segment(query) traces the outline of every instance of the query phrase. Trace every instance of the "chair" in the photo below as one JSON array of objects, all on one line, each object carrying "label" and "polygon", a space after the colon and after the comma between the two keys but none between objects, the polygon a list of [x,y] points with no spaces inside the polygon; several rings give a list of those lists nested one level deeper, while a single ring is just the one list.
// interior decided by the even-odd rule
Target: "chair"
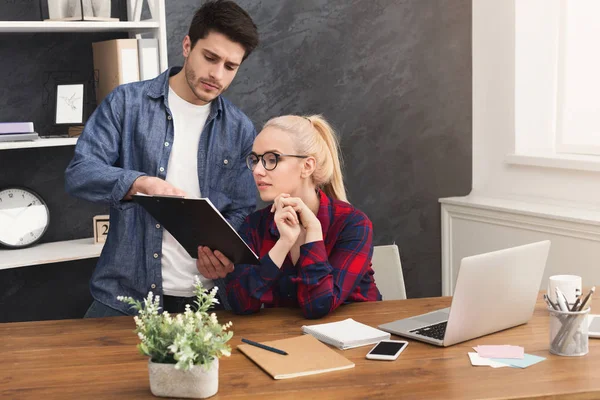
[{"label": "chair", "polygon": [[375,281],[378,288],[383,297],[383,300],[396,300],[407,299],[406,294],[398,246],[394,244],[390,245],[375,246],[372,259],[372,267],[375,273]]}]

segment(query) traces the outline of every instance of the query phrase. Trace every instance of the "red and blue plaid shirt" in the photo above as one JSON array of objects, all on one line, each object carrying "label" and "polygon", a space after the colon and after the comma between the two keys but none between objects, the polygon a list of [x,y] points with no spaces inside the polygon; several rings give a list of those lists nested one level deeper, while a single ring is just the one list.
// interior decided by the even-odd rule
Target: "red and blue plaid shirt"
[{"label": "red and blue plaid shirt", "polygon": [[245,314],[258,312],[263,304],[267,307],[301,307],[306,318],[321,318],[345,303],[381,300],[381,295],[375,284],[374,273],[370,265],[373,251],[372,240],[372,224],[366,215],[346,202],[331,199],[324,192],[320,191],[320,205],[317,216],[322,226],[324,240],[304,244],[300,248],[300,256],[295,266],[288,254],[280,269],[271,259],[268,253],[279,239],[279,233],[269,206],[248,216],[240,229],[240,235],[260,258],[260,265],[235,264],[235,270],[226,277],[227,294],[230,305],[235,312]]}]

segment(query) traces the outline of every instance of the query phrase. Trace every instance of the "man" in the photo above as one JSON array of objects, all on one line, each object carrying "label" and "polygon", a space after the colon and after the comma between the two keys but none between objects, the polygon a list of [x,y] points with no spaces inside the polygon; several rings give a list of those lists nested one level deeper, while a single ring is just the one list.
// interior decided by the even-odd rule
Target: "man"
[{"label": "man", "polygon": [[[161,296],[163,308],[170,312],[182,312],[186,303],[193,303],[193,276],[206,269],[201,262],[191,258],[181,245],[142,208],[131,201],[131,195],[139,192],[151,195],[184,195],[192,197],[208,197],[234,228],[238,228],[246,216],[255,209],[256,193],[252,176],[245,164],[245,156],[250,153],[256,132],[249,118],[221,95],[232,82],[240,65],[258,45],[258,30],[249,15],[234,2],[217,0],[205,3],[194,15],[188,34],[183,40],[184,66],[169,69],[155,79],[118,86],[102,103],[88,121],[75,149],[75,154],[65,173],[67,193],[87,200],[110,205],[110,231],[90,284],[94,300],[85,317],[115,316],[131,313],[127,305],[116,300],[120,294],[142,300],[149,291]],[[205,288],[220,286],[221,303],[227,307],[223,281],[215,276],[200,276]],[[223,256],[216,251],[210,256]]]}]

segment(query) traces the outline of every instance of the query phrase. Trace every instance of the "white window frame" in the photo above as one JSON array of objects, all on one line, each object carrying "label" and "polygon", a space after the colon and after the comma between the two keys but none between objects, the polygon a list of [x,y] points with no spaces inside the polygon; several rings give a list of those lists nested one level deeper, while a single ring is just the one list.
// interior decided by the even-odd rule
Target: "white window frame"
[{"label": "white window frame", "polygon": [[515,84],[514,119],[515,125],[514,152],[506,155],[505,162],[511,164],[593,171],[600,171],[600,151],[595,155],[590,155],[589,146],[584,146],[587,151],[581,152],[566,143],[560,140],[558,132],[563,129],[562,122],[559,118],[558,103],[562,89],[559,83],[559,74],[564,66],[559,62],[565,45],[561,36],[565,21],[566,0],[515,0]]},{"label": "white window frame", "polygon": [[567,37],[566,33],[567,29],[567,0],[560,0],[560,13],[558,41],[558,56],[557,91],[555,147],[557,153],[590,155],[595,156],[600,156],[600,146],[589,144],[577,144],[569,143],[565,140],[568,136],[567,132],[567,128],[564,123],[564,112],[565,108],[563,102],[565,99],[565,87],[566,83],[564,79],[567,59],[566,56]]}]

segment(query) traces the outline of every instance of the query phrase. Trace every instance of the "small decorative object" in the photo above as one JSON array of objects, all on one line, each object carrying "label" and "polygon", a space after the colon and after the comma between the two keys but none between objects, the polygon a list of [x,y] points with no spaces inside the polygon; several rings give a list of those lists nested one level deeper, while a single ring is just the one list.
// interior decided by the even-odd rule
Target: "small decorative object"
[{"label": "small decorative object", "polygon": [[102,243],[106,242],[106,240],[109,229],[110,222],[109,221],[109,215],[98,215],[93,217],[94,235],[94,243]]},{"label": "small decorative object", "polygon": [[127,0],[127,9],[128,21],[138,22],[141,21],[142,11],[144,2],[148,2],[148,10],[149,8],[151,19],[155,18],[158,14],[156,8],[158,3],[153,0]]},{"label": "small decorative object", "polygon": [[33,245],[40,240],[46,231],[49,225],[50,216],[48,207],[42,197],[30,189],[22,187],[13,186],[0,190],[0,245],[8,248],[17,249]]},{"label": "small decorative object", "polygon": [[84,128],[84,126],[82,125],[76,125],[72,126],[69,126],[68,129],[68,136],[71,137],[79,137],[81,134]]},{"label": "small decorative object", "polygon": [[67,84],[56,84],[55,105],[55,125],[64,125],[83,124],[84,120],[84,109],[85,87],[85,83],[71,83]]},{"label": "small decorative object", "polygon": [[45,21],[118,21],[118,18],[111,18],[111,0],[47,0],[49,18]]},{"label": "small decorative object", "polygon": [[141,353],[150,357],[149,366],[150,389],[155,396],[185,398],[206,398],[218,393],[218,359],[222,356],[230,356],[231,348],[227,343],[234,333],[226,330],[232,326],[231,321],[220,326],[216,314],[207,312],[212,305],[218,303],[216,296],[218,286],[209,291],[203,288],[200,280],[196,276],[195,289],[197,311],[193,311],[188,303],[184,313],[173,317],[167,312],[160,313],[159,296],[154,296],[152,292],[141,302],[128,297],[119,296],[118,300],[129,304],[139,313],[134,318],[136,325],[136,332],[141,341],[137,346]]}]

